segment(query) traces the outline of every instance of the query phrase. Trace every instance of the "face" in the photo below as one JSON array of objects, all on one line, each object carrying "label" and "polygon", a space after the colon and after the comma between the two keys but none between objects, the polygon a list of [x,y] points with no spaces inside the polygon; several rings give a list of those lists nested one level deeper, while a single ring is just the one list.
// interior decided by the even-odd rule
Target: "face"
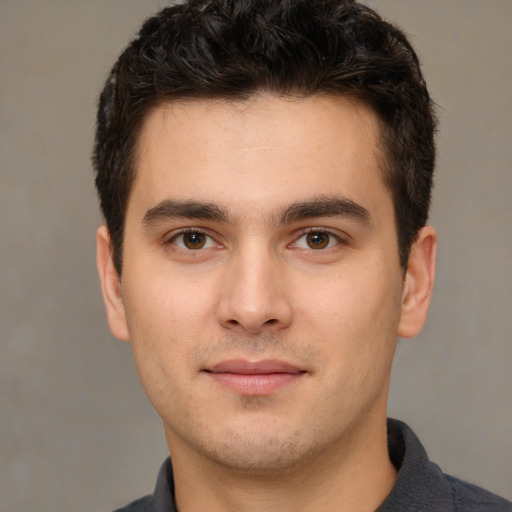
[{"label": "face", "polygon": [[411,289],[400,267],[392,201],[379,170],[378,121],[370,109],[347,99],[327,97],[294,100],[261,95],[243,103],[222,100],[194,100],[163,105],[148,115],[138,142],[136,172],[126,217],[122,278],[116,281],[105,232],[99,236],[99,262],[111,328],[117,337],[131,341],[136,366],[147,395],[162,418],[171,453],[190,453],[226,467],[253,471],[286,468],[347,446],[348,439],[376,424],[385,423],[388,380],[397,337],[407,326],[407,297]]}]

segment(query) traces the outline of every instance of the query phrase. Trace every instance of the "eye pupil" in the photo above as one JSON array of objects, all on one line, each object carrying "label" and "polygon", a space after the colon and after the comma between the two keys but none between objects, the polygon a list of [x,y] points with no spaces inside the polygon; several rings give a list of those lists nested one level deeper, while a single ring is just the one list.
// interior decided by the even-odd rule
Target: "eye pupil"
[{"label": "eye pupil", "polygon": [[192,232],[191,233],[187,233],[183,235],[183,242],[185,246],[189,249],[200,249],[205,245],[206,241],[206,237],[203,233]]},{"label": "eye pupil", "polygon": [[317,232],[313,232],[308,234],[306,239],[309,247],[313,249],[323,249],[328,245],[329,241],[329,236],[327,233]]}]

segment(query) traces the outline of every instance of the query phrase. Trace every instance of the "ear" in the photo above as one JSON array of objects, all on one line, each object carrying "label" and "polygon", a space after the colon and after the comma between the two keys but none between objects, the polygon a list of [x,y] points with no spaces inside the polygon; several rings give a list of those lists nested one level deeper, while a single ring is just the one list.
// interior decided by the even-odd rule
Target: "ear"
[{"label": "ear", "polygon": [[408,338],[416,336],[424,326],[426,319],[434,285],[436,257],[437,236],[435,231],[431,226],[426,226],[419,231],[416,239],[411,248],[403,289],[401,315],[398,331],[399,337]]},{"label": "ear", "polygon": [[128,341],[129,337],[126,320],[125,310],[122,297],[120,277],[115,267],[113,259],[113,248],[109,232],[106,226],[104,225],[97,230],[97,266],[100,279],[103,296],[106,308],[108,324],[113,335],[123,341]]}]

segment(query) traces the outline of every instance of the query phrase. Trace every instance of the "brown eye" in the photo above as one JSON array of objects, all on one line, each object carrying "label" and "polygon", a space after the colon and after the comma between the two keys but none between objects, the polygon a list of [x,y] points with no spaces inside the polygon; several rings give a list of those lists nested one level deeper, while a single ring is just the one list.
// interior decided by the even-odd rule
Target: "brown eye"
[{"label": "brown eye", "polygon": [[214,249],[221,249],[223,248],[222,244],[217,242],[212,236],[200,230],[192,229],[184,229],[184,230],[176,234],[166,241],[165,244],[178,249],[183,253],[194,251],[200,251]]},{"label": "brown eye", "polygon": [[330,241],[330,237],[328,233],[320,232],[311,232],[306,235],[306,242],[309,248],[314,249],[323,249],[328,246]]},{"label": "brown eye", "polygon": [[205,234],[197,232],[186,233],[182,234],[183,244],[186,248],[193,250],[201,249],[205,246],[207,238]]}]

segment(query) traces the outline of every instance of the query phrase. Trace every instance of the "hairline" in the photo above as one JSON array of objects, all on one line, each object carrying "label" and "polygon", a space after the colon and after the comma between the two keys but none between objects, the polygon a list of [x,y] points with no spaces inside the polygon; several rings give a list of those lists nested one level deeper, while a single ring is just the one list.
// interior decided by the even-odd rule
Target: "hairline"
[{"label": "hairline", "polygon": [[377,131],[378,135],[375,147],[375,154],[382,181],[391,198],[393,207],[395,230],[397,237],[397,249],[401,261],[400,246],[400,236],[395,195],[390,182],[392,158],[385,139],[386,124],[372,102],[353,91],[322,90],[309,92],[292,91],[286,94],[281,94],[265,87],[258,87],[246,92],[227,94],[208,92],[201,94],[181,94],[174,97],[168,96],[157,99],[145,109],[135,125],[129,139],[131,143],[128,149],[126,165],[127,173],[125,202],[122,209],[123,213],[121,228],[114,251],[117,256],[116,266],[118,273],[122,275],[124,236],[127,212],[133,189],[140,171],[138,164],[140,153],[140,143],[145,124],[153,112],[166,105],[181,104],[202,100],[223,101],[230,103],[239,103],[248,102],[262,95],[270,95],[282,99],[288,99],[295,101],[301,101],[316,97],[345,98],[370,110],[374,115],[377,122]]}]

